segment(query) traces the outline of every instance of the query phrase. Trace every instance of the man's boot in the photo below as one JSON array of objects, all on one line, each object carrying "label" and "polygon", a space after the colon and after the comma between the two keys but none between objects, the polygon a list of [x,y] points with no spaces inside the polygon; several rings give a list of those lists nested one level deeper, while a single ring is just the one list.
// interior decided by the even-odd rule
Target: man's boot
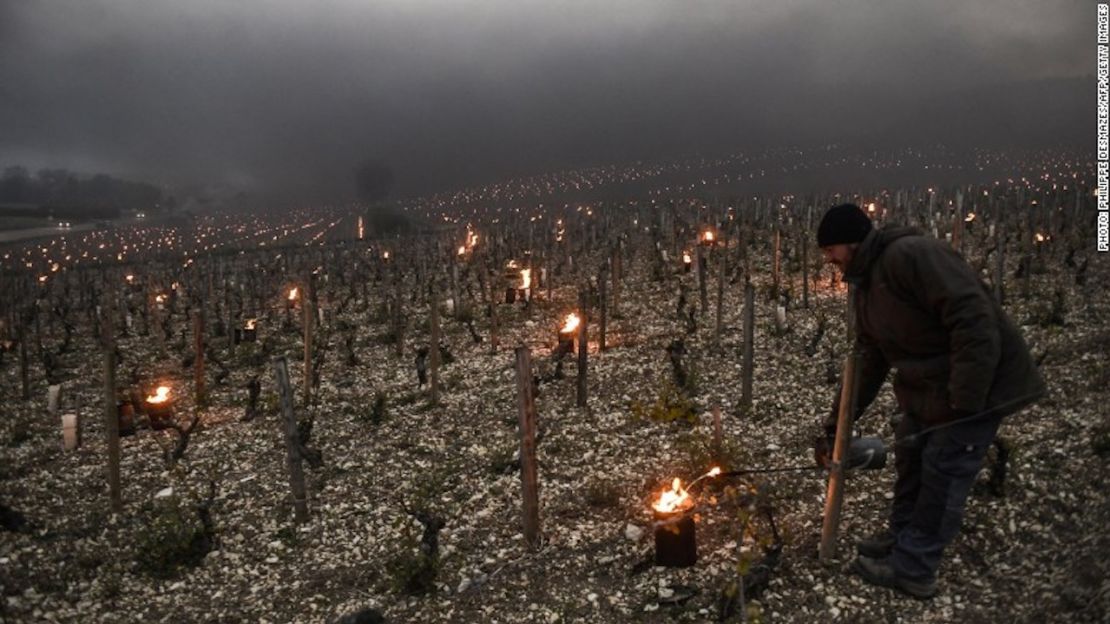
[{"label": "man's boot", "polygon": [[926,600],[936,595],[937,591],[937,586],[935,578],[912,579],[898,576],[891,565],[889,558],[875,559],[860,555],[853,566],[856,573],[865,581],[870,584],[894,589],[920,600]]},{"label": "man's boot", "polygon": [[857,544],[857,550],[860,555],[875,559],[882,559],[888,556],[891,552],[896,542],[896,536],[888,529],[873,536],[863,540]]}]

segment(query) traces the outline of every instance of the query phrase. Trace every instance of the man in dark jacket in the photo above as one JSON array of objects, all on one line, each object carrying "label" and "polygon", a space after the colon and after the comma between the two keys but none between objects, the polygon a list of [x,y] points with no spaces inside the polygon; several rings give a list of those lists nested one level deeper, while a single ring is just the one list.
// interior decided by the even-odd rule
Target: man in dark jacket
[{"label": "man in dark jacket", "polygon": [[[944,549],[958,534],[966,500],[1002,418],[1032,403],[1046,391],[1021,334],[962,257],[944,242],[923,236],[913,228],[892,226],[876,230],[864,212],[851,203],[829,208],[818,228],[818,243],[827,262],[839,266],[847,283],[855,286],[858,393],[854,419],[873,401],[892,367],[896,372],[892,387],[904,414],[896,428],[896,481],[889,529],[860,543],[856,571],[869,583],[895,588],[921,599],[936,594],[936,576]],[[835,435],[840,392],[826,426],[826,435]]]}]

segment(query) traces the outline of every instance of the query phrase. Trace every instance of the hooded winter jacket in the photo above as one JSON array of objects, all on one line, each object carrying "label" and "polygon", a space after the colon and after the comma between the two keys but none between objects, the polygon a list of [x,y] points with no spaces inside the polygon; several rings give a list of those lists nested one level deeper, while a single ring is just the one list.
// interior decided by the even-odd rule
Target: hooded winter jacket
[{"label": "hooded winter jacket", "polygon": [[[892,226],[871,231],[858,247],[845,272],[844,280],[855,286],[859,389],[856,417],[873,401],[891,368],[896,370],[893,386],[901,409],[924,424],[937,424],[987,411],[1000,417],[1012,413],[1042,397],[1046,388],[1021,334],[971,268],[950,246],[908,227]],[[838,392],[830,422],[834,428],[839,398]]]}]

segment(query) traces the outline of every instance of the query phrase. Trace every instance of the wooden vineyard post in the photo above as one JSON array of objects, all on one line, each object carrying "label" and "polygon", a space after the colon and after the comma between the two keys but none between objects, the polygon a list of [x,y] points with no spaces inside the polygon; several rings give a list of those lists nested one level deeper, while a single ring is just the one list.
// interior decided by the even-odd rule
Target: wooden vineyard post
[{"label": "wooden vineyard post", "polygon": [[961,245],[963,230],[963,221],[964,217],[963,210],[963,197],[962,192],[957,191],[956,198],[956,207],[952,230],[952,239],[951,243],[954,250],[958,252],[962,251]]},{"label": "wooden vineyard post", "polygon": [[803,231],[801,239],[802,269],[803,303],[803,308],[809,309],[809,263],[808,254],[812,205],[807,207],[806,216],[803,227]]},{"label": "wooden vineyard post", "polygon": [[619,304],[621,291],[622,269],[622,263],[621,242],[619,239],[613,249],[612,260],[612,285],[611,310],[613,317],[618,319],[619,311]]},{"label": "wooden vineyard post", "polygon": [[721,334],[723,327],[723,311],[724,289],[727,270],[727,244],[723,244],[723,247],[718,254],[718,268],[714,334],[714,343],[719,349],[720,345]]},{"label": "wooden vineyard post", "polygon": [[587,305],[588,304],[586,290],[580,286],[578,297],[578,303],[580,322],[578,330],[577,393],[576,407],[587,407],[587,373],[588,359],[587,326],[588,322]]},{"label": "wooden vineyard post", "polygon": [[309,518],[304,474],[300,449],[300,442],[293,401],[293,393],[290,383],[286,357],[282,356],[273,360],[274,368],[278,386],[284,427],[291,490],[296,522],[301,523],[306,522]]},{"label": "wooden vineyard post", "polygon": [[753,286],[749,280],[745,285],[744,294],[744,308],[743,331],[744,338],[743,347],[743,371],[741,403],[743,408],[750,411],[752,407],[753,399],[754,334],[754,307],[755,299]]},{"label": "wooden vineyard post", "polygon": [[489,301],[490,329],[490,335],[491,353],[497,353],[499,345],[499,322],[497,314],[497,300],[498,286],[500,282],[497,271],[492,271],[488,280],[490,292]]},{"label": "wooden vineyard post", "polygon": [[1031,292],[1031,277],[1033,261],[1035,231],[1033,206],[1031,202],[1027,205],[1026,214],[1026,232],[1022,237],[1024,240],[1024,271],[1022,277],[1022,290],[1021,295],[1023,300],[1028,300]]},{"label": "wooden vineyard post", "polygon": [[776,218],[774,234],[773,265],[772,270],[773,274],[771,300],[777,302],[779,298],[781,281],[781,225]]},{"label": "wooden vineyard post", "polygon": [[538,491],[538,478],[535,441],[536,425],[536,413],[533,390],[533,379],[530,352],[527,347],[521,346],[516,349],[516,368],[519,426],[521,442],[521,464],[523,511],[523,528],[525,540],[528,547],[534,550],[540,546],[540,529]]},{"label": "wooden vineyard post", "polygon": [[707,262],[703,245],[698,244],[696,249],[697,274],[699,293],[699,309],[698,316],[704,318],[708,307],[707,278],[708,280],[707,269]]},{"label": "wooden vineyard post", "polygon": [[439,403],[439,380],[440,352],[439,348],[440,336],[439,306],[441,298],[438,279],[432,278],[432,296],[429,305],[429,320],[431,337],[430,354],[430,382],[431,404],[436,407]]},{"label": "wooden vineyard post", "polygon": [[166,343],[164,323],[162,316],[161,304],[156,300],[161,294],[154,295],[155,301],[151,302],[147,302],[151,304],[151,312],[154,319],[155,331],[158,347],[159,358],[164,360],[166,357]]},{"label": "wooden vineyard post", "polygon": [[398,357],[403,356],[404,350],[404,330],[405,322],[402,311],[402,291],[401,276],[398,269],[394,269],[394,316],[393,323],[395,336],[395,352]]},{"label": "wooden vineyard post", "polygon": [[719,463],[723,461],[723,437],[721,413],[719,405],[714,404],[711,410],[713,421],[713,432],[711,454],[714,462]]},{"label": "wooden vineyard post", "polygon": [[1001,210],[996,210],[993,216],[997,221],[994,225],[995,251],[996,255],[995,260],[993,284],[992,283],[994,297],[999,306],[1003,305],[1004,299],[1004,295],[1005,239],[1002,233],[1004,222],[1001,216],[1003,214]]},{"label": "wooden vineyard post", "polygon": [[192,327],[193,331],[195,356],[194,365],[194,385],[196,406],[200,409],[205,403],[205,365],[204,358],[205,348],[203,307],[198,307],[193,312]]},{"label": "wooden vineyard post", "polygon": [[313,347],[315,316],[313,305],[314,296],[312,278],[311,273],[304,281],[304,292],[302,298],[302,310],[303,344],[304,349],[303,358],[303,400],[306,407],[310,405],[313,380]]},{"label": "wooden vineyard post", "polygon": [[27,350],[27,333],[23,323],[19,322],[17,327],[19,346],[19,357],[21,388],[21,398],[24,402],[30,400],[29,360]]},{"label": "wooden vineyard post", "polygon": [[224,278],[223,282],[224,294],[224,314],[226,333],[226,348],[227,350],[226,357],[230,360],[234,359],[235,345],[234,339],[236,330],[235,325],[237,320],[231,305],[231,287],[227,278]]},{"label": "wooden vineyard post", "polygon": [[598,281],[599,309],[599,352],[606,350],[607,312],[608,305],[606,300],[607,290],[606,284],[607,278],[607,271],[603,269],[600,274]]},{"label": "wooden vineyard post", "polygon": [[836,541],[842,506],[845,475],[842,460],[845,456],[850,436],[851,424],[856,406],[856,386],[859,355],[854,348],[855,338],[855,310],[854,303],[855,287],[850,285],[848,296],[847,331],[849,344],[853,345],[846,359],[843,373],[837,421],[837,427],[831,463],[831,469],[827,489],[821,539],[819,550],[819,560],[825,564],[835,555]]},{"label": "wooden vineyard post", "polygon": [[118,410],[116,396],[114,327],[113,328],[110,314],[105,316],[103,328],[104,357],[104,410],[107,441],[108,479],[111,510],[117,513],[123,510],[121,491],[120,466],[121,453]]}]

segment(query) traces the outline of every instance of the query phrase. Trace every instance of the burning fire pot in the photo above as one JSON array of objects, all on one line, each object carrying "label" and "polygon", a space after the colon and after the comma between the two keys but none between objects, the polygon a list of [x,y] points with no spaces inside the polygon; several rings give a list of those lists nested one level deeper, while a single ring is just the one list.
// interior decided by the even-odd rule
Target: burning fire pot
[{"label": "burning fire pot", "polygon": [[697,562],[696,527],[692,512],[694,504],[687,490],[682,487],[681,480],[677,478],[673,481],[671,489],[662,492],[652,506],[654,517],[655,565],[667,567],[691,567]]},{"label": "burning fire pot", "polygon": [[149,418],[150,424],[152,430],[161,430],[170,428],[174,416],[173,409],[173,404],[169,396],[170,388],[166,386],[160,386],[155,389],[155,394],[145,398],[146,409],[145,410]]},{"label": "burning fire pot", "polygon": [[558,334],[558,342],[557,351],[568,353],[573,353],[575,348],[576,339],[580,322],[579,316],[575,313],[569,313],[566,318],[564,325],[560,330]]},{"label": "burning fire pot", "polygon": [[251,342],[256,342],[257,338],[256,319],[249,319],[246,322],[244,327],[235,329],[235,339],[236,343]]}]

